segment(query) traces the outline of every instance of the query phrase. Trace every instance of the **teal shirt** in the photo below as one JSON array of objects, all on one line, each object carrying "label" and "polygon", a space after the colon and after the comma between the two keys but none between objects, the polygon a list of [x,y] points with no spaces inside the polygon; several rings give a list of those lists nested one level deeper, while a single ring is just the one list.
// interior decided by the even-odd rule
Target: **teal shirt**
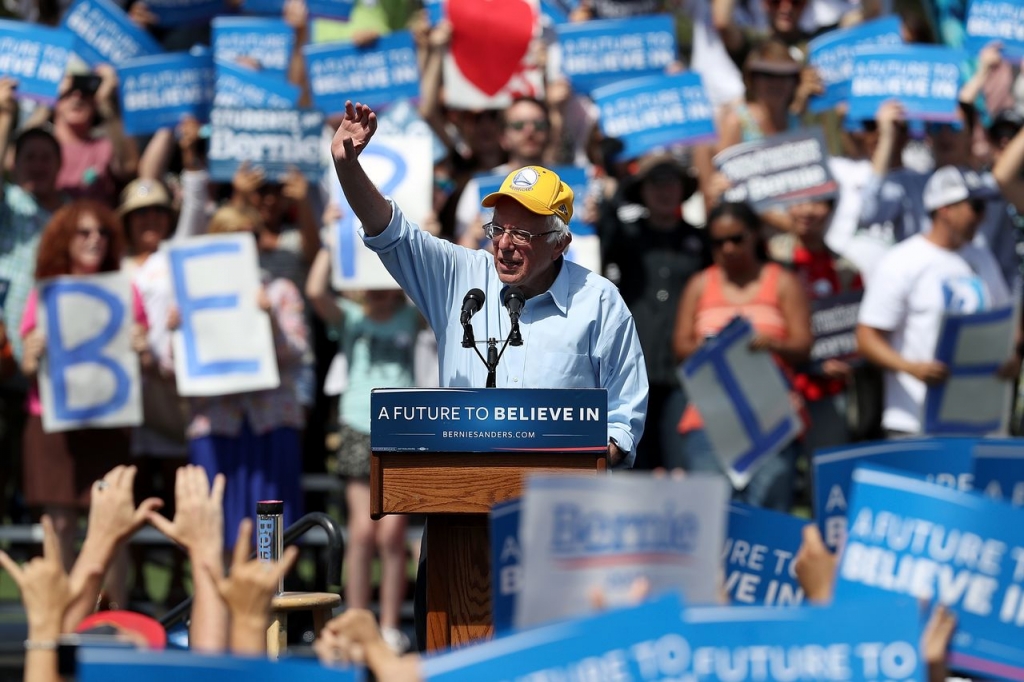
[{"label": "teal shirt", "polygon": [[361,305],[347,298],[338,298],[338,304],[344,314],[341,326],[332,331],[348,361],[348,386],[340,398],[340,423],[367,435],[370,431],[370,390],[377,388],[405,388],[414,386],[413,355],[416,337],[420,327],[420,315],[412,305],[403,305],[388,321],[377,321],[367,318]]}]

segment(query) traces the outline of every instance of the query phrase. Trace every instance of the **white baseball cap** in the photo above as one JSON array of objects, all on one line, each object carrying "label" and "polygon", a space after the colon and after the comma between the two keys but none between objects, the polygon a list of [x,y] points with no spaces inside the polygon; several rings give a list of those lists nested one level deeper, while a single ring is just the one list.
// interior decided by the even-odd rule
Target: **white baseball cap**
[{"label": "white baseball cap", "polygon": [[929,213],[943,207],[958,203],[962,201],[979,199],[986,200],[1000,197],[1000,192],[991,175],[984,176],[970,169],[949,165],[935,170],[925,185],[922,198],[924,207]]}]

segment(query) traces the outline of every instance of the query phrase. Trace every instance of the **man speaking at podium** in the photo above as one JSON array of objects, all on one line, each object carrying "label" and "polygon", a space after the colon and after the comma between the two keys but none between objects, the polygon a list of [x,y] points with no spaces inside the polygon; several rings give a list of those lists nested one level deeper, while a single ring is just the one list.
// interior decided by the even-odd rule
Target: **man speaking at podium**
[{"label": "man speaking at podium", "polygon": [[490,371],[475,350],[463,347],[463,340],[504,339],[518,326],[523,345],[507,345],[493,375],[494,385],[509,388],[606,388],[608,393],[608,465],[630,468],[644,427],[648,388],[644,359],[632,317],[613,283],[562,257],[572,241],[568,226],[573,213],[573,192],[555,173],[535,165],[512,171],[498,191],[483,198],[482,206],[494,208],[493,220],[483,228],[494,245],[494,254],[467,249],[432,236],[408,222],[397,205],[378,191],[357,159],[376,131],[377,117],[368,106],[347,103],[345,116],[331,143],[336,172],[349,204],[362,225],[364,243],[379,255],[384,265],[426,318],[437,337],[441,387],[485,387]]}]

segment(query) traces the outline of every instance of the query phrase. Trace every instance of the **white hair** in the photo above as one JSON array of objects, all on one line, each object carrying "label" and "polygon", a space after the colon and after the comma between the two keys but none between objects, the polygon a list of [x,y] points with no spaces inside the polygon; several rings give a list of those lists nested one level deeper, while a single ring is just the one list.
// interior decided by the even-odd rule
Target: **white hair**
[{"label": "white hair", "polygon": [[556,214],[546,215],[545,228],[544,232],[552,232],[547,235],[549,243],[558,244],[565,240],[569,236],[569,232],[568,224],[560,217]]}]

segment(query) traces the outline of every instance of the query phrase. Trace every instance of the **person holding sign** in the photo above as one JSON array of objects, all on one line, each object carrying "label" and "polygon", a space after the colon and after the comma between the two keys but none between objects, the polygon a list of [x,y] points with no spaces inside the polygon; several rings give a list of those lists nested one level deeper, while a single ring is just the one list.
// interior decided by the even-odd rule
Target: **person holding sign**
[{"label": "person holding sign", "polygon": [[[37,294],[34,290],[28,300],[19,330],[23,340],[22,373],[33,382],[28,395],[28,414],[23,445],[24,489],[26,503],[31,507],[44,508],[53,520],[65,561],[69,566],[74,557],[74,542],[80,513],[88,508],[93,483],[115,466],[129,461],[129,431],[118,428],[89,428],[48,433],[43,431],[42,414],[43,407],[35,380],[47,351],[47,338],[37,324]],[[84,276],[119,270],[122,240],[117,217],[103,205],[91,200],[78,200],[59,210],[47,226],[41,238],[35,276],[37,282],[62,275]],[[132,346],[145,367],[150,363],[146,333],[147,321],[140,297],[133,289],[133,324]],[[111,599],[124,605],[126,595],[111,592]],[[113,589],[124,589],[123,581],[113,580]],[[122,562],[116,567],[123,570],[127,566]]]},{"label": "person holding sign", "polygon": [[[974,172],[952,166],[945,166],[935,171],[924,186],[923,203],[932,221],[931,231],[927,235],[916,234],[888,250],[869,280],[858,317],[857,340],[860,353],[869,361],[885,370],[885,404],[882,423],[891,436],[920,434],[927,385],[942,383],[948,377],[948,368],[933,358],[943,316],[948,312],[975,313],[1010,305],[1010,295],[997,264],[989,250],[972,245],[987,202],[996,190],[982,182]],[[1019,370],[1020,361],[1019,356],[1005,368],[1008,376],[1016,376],[1012,364]]]},{"label": "person holding sign", "polygon": [[374,554],[379,551],[381,562],[380,593],[380,621],[383,635],[399,654],[409,648],[408,638],[400,631],[401,605],[406,585],[406,548],[405,539],[408,516],[391,514],[375,521],[370,518],[370,394],[374,388],[401,388],[414,386],[414,343],[421,326],[421,317],[399,289],[378,289],[361,292],[362,301],[334,296],[330,289],[330,252],[324,248],[314,262],[306,288],[306,294],[315,311],[329,327],[329,335],[336,340],[348,361],[348,385],[341,395],[339,408],[340,442],[336,470],[345,480],[348,537],[345,546],[345,603],[346,609],[370,607],[371,565]]},{"label": "person holding sign", "polygon": [[[280,379],[277,389],[189,399],[191,421],[187,430],[191,463],[204,467],[211,480],[220,472],[229,477],[224,497],[226,543],[233,545],[239,522],[254,511],[257,501],[272,499],[284,501],[285,524],[300,517],[303,504],[301,485],[302,463],[301,433],[305,425],[305,412],[299,401],[296,386],[309,345],[302,294],[287,277],[265,276],[259,299],[261,308],[270,314]],[[210,235],[243,232],[259,233],[264,227],[260,212],[250,207],[223,206],[214,213],[207,228]],[[172,309],[167,327],[175,331],[181,324],[180,311]]]},{"label": "person holding sign", "polygon": [[[778,364],[787,372],[808,358],[812,343],[808,300],[797,278],[778,264],[768,262],[760,236],[761,220],[747,204],[725,202],[716,206],[708,216],[708,227],[714,264],[692,279],[681,297],[675,325],[674,348],[677,360],[682,361],[691,356],[707,339],[716,335],[736,316],[748,318],[755,332],[751,348],[772,353]],[[797,448],[795,441],[778,454],[765,458],[744,490],[735,492],[734,498],[753,505],[788,511],[792,495],[793,471]],[[704,419],[713,415],[700,415],[692,403],[678,425],[685,438],[683,451],[665,453],[668,466],[693,471],[724,472],[703,429]],[[793,400],[799,401],[799,395],[792,393]]]}]

